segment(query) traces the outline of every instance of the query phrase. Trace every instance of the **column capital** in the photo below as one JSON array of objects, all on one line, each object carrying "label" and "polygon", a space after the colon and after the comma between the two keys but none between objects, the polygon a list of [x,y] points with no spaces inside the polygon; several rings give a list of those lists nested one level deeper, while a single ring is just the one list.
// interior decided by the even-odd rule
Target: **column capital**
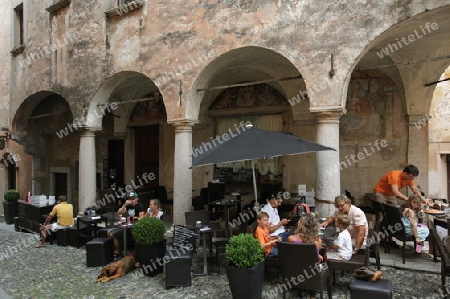
[{"label": "column capital", "polygon": [[342,115],[346,113],[346,109],[340,106],[326,106],[322,107],[312,107],[310,108],[310,112],[315,114],[316,118],[316,121],[322,123],[339,123],[339,119]]},{"label": "column capital", "polygon": [[168,123],[173,125],[174,126],[176,131],[192,131],[192,127],[196,124],[198,123],[198,121],[187,119],[173,119],[167,121]]},{"label": "column capital", "polygon": [[409,114],[406,116],[408,123],[408,125],[411,126],[417,125],[417,123],[428,122],[430,118],[431,120],[431,115],[427,114]]},{"label": "column capital", "polygon": [[99,127],[94,127],[82,126],[84,127],[80,127],[81,131],[81,136],[95,136],[95,132],[100,131],[101,131],[101,128]]}]

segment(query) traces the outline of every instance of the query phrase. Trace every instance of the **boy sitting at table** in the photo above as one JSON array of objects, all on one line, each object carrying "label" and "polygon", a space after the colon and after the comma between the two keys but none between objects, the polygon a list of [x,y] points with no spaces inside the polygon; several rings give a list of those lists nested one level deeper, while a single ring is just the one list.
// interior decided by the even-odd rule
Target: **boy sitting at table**
[{"label": "boy sitting at table", "polygon": [[278,250],[275,243],[278,241],[281,241],[281,237],[277,236],[270,236],[269,231],[269,215],[265,212],[260,212],[257,216],[258,225],[255,231],[254,235],[259,241],[261,245],[265,250],[265,257],[278,257]]},{"label": "boy sitting at table", "polygon": [[340,232],[333,245],[326,247],[326,253],[325,260],[326,262],[331,259],[340,260],[350,260],[352,256],[352,252],[353,250],[352,246],[352,242],[350,234],[347,229],[350,224],[350,218],[346,215],[339,215],[336,219],[336,224],[335,222],[336,227],[340,230]]}]

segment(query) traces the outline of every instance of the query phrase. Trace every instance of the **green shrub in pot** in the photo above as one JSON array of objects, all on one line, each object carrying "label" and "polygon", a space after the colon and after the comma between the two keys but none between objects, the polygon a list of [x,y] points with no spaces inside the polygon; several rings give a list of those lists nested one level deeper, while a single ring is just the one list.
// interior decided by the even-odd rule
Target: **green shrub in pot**
[{"label": "green shrub in pot", "polygon": [[164,265],[158,262],[164,258],[166,251],[166,241],[164,238],[165,226],[163,221],[153,217],[145,217],[138,220],[134,225],[132,231],[132,235],[136,243],[135,250],[136,261],[139,262],[144,275],[150,276],[152,277],[163,272]]},{"label": "green shrub in pot", "polygon": [[161,242],[164,238],[165,230],[165,226],[162,220],[152,217],[145,217],[140,219],[134,224],[132,232],[133,237],[136,243],[142,245],[155,244]]},{"label": "green shrub in pot", "polygon": [[20,192],[16,190],[12,189],[11,190],[7,190],[4,194],[4,199],[3,204],[5,223],[8,224],[13,224],[14,222],[14,217],[18,217],[18,201],[20,198]]},{"label": "green shrub in pot", "polygon": [[245,234],[241,234],[231,237],[226,246],[226,256],[231,266],[234,266],[238,268],[253,268],[264,260],[264,250],[260,243],[253,235],[247,233]]},{"label": "green shrub in pot", "polygon": [[247,233],[233,236],[229,240],[226,246],[226,256],[229,263],[225,267],[233,299],[262,299],[262,287],[264,279],[264,250],[260,243],[252,234]]},{"label": "green shrub in pot", "polygon": [[21,196],[19,191],[18,190],[10,189],[12,190],[7,190],[4,194],[4,201],[7,202],[14,202],[20,199]]}]

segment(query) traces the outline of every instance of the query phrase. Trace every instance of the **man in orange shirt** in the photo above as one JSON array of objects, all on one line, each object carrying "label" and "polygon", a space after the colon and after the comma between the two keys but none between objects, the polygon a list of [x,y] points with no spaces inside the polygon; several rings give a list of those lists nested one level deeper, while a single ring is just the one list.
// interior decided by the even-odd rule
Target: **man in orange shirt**
[{"label": "man in orange shirt", "polygon": [[403,171],[399,170],[390,171],[382,176],[379,182],[375,185],[374,190],[376,196],[375,198],[378,202],[394,206],[397,206],[397,198],[406,202],[409,198],[400,192],[403,187],[408,186],[413,193],[421,198],[422,202],[428,205],[428,201],[422,197],[421,192],[417,188],[414,183],[414,178],[418,176],[419,172],[418,168],[415,166],[410,164],[405,167]]}]

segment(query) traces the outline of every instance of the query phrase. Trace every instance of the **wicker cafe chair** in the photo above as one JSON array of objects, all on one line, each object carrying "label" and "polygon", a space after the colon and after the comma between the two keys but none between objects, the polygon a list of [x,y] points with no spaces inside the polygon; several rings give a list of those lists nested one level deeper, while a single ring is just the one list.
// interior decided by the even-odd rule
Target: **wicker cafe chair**
[{"label": "wicker cafe chair", "polygon": [[[364,266],[368,266],[369,262],[369,248],[365,247],[367,248],[362,249],[360,253],[352,255],[352,258],[349,260],[338,260],[332,259],[328,260],[329,267],[333,274],[333,282],[335,283],[336,278],[335,277],[335,272],[336,270],[347,271],[352,271],[359,268]],[[368,236],[369,240],[371,236]]]},{"label": "wicker cafe chair", "polygon": [[104,189],[99,191],[99,198],[96,203],[99,208],[99,213],[100,215],[106,212],[112,212],[112,220],[111,225],[115,220],[116,219],[114,216],[115,212],[119,209],[119,207],[116,202],[116,198],[114,194],[114,190],[110,188],[108,189]]},{"label": "wicker cafe chair", "polygon": [[[320,298],[323,299],[323,293],[326,286],[328,293],[328,297],[332,299],[330,273],[328,267],[324,267],[318,263],[316,244],[302,244],[283,242],[279,242],[277,243],[281,265],[281,269],[283,281],[283,298],[285,298],[285,292],[287,289],[296,288],[302,290],[320,291]],[[292,278],[297,278],[297,283],[291,283]]]},{"label": "wicker cafe chair", "polygon": [[437,249],[440,255],[441,259],[441,277],[442,287],[445,295],[447,293],[446,286],[445,288],[446,282],[446,277],[450,275],[450,259],[445,249],[450,249],[450,240],[447,236],[445,244],[449,244],[444,247],[444,244],[437,233],[437,231],[433,219],[429,219],[427,223],[430,231],[431,239],[433,243]]},{"label": "wicker cafe chair", "polygon": [[168,199],[167,191],[165,186],[161,186],[160,184],[155,190],[155,197],[158,198],[161,204],[167,212],[166,213],[174,214],[173,213],[173,199]]},{"label": "wicker cafe chair", "polygon": [[402,229],[398,230],[395,230],[392,236],[399,240],[403,242],[402,251],[402,258],[403,264],[405,264],[406,246],[406,242],[410,241],[414,242],[414,248],[416,248],[416,240],[413,235],[406,234],[405,227],[401,218],[401,214],[400,210],[396,207],[390,206],[383,203],[383,208],[385,213],[388,226],[390,225],[392,229],[396,227],[400,224]]}]

